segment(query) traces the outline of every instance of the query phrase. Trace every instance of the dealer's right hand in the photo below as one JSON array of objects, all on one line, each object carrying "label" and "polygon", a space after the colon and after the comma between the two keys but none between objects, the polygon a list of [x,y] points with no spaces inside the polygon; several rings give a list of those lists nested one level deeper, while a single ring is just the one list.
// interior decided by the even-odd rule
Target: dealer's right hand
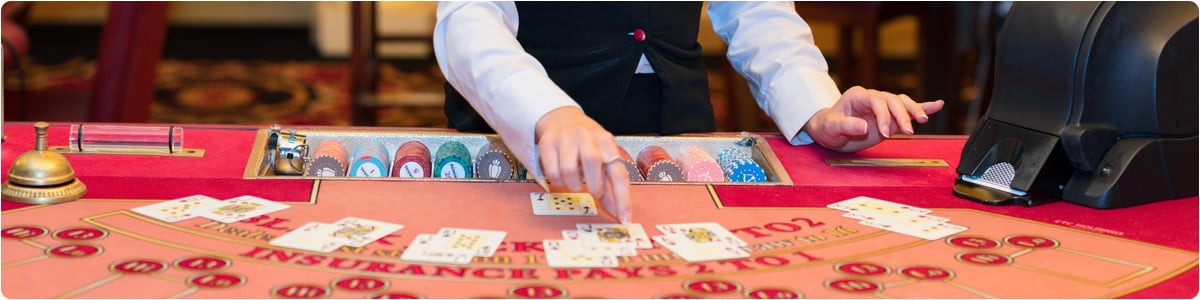
[{"label": "dealer's right hand", "polygon": [[539,152],[541,168],[547,179],[556,185],[564,185],[573,192],[581,191],[586,181],[587,192],[600,201],[603,208],[623,224],[632,223],[632,208],[629,196],[629,180],[627,171],[621,158],[619,145],[615,142],[613,135],[588,116],[578,107],[570,106],[556,109],[545,114],[536,124],[535,137]]}]

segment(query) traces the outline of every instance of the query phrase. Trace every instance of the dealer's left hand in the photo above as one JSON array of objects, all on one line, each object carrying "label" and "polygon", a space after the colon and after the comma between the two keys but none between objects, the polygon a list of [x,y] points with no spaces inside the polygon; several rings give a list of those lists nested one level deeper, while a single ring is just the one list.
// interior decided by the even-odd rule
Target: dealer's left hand
[{"label": "dealer's left hand", "polygon": [[914,119],[919,123],[928,122],[928,115],[940,111],[945,103],[941,100],[918,103],[906,95],[900,95],[856,86],[847,90],[833,106],[818,111],[803,128],[813,139],[816,143],[828,149],[843,152],[855,152],[874,146],[898,131],[908,134],[914,134],[912,122]]}]

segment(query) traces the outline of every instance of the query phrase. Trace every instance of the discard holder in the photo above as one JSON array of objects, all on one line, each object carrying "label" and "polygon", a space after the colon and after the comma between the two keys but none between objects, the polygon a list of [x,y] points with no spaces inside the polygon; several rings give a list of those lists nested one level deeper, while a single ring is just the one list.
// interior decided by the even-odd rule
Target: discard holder
[{"label": "discard holder", "polygon": [[958,196],[993,205],[1017,204],[1031,206],[1060,199],[1094,208],[1118,208],[1197,195],[1198,151],[1197,137],[1198,83],[1197,50],[1197,6],[1190,2],[1019,2],[1014,4],[1000,34],[997,51],[994,92],[987,114],[964,146],[954,192]]}]

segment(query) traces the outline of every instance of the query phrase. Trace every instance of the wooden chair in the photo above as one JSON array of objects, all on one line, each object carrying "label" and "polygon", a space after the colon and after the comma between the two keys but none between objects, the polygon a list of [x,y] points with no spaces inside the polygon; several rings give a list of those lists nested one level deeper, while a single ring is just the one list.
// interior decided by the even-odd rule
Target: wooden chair
[{"label": "wooden chair", "polygon": [[382,106],[377,100],[376,96],[379,82],[380,61],[376,46],[384,42],[422,42],[432,45],[432,41],[430,35],[382,35],[378,33],[377,1],[350,1],[351,27],[351,123],[356,126],[367,126],[376,125],[377,118],[376,108]]},{"label": "wooden chair", "polygon": [[[798,13],[807,20],[831,22],[838,26],[839,35],[839,49],[835,56],[836,60],[830,71],[838,75],[843,89],[856,85],[872,88],[887,88],[880,86],[879,28],[882,23],[899,16],[910,15],[918,18],[917,50],[915,61],[915,72],[920,82],[908,95],[919,101],[942,99],[946,104],[943,112],[931,116],[930,122],[916,129],[929,133],[954,133],[962,131],[960,116],[965,109],[960,94],[965,85],[960,79],[964,73],[962,53],[956,49],[955,29],[958,24],[957,5],[973,5],[968,3],[917,2],[872,2],[799,1],[794,3]],[[855,44],[860,46],[855,53]]]},{"label": "wooden chair", "polygon": [[162,53],[167,23],[167,10],[169,2],[155,1],[141,2],[116,1],[110,2],[98,52],[96,74],[94,80],[87,121],[103,122],[141,123],[150,121],[150,106],[154,96],[157,66]]}]

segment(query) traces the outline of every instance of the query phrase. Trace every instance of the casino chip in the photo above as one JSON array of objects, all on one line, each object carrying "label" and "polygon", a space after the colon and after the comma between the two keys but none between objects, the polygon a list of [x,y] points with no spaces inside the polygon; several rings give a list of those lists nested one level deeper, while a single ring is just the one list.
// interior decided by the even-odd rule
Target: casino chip
[{"label": "casino chip", "polygon": [[754,161],[750,154],[736,147],[724,148],[716,159],[724,171],[725,176],[732,182],[767,182],[767,177],[762,167]]},{"label": "casino chip", "polygon": [[645,179],[649,181],[684,181],[683,173],[680,167],[670,156],[665,149],[659,146],[653,145],[647,147],[640,152],[637,160],[639,169],[643,171]]},{"label": "casino chip", "polygon": [[308,163],[305,171],[307,176],[343,176],[347,175],[349,157],[347,151],[340,141],[330,140],[322,143],[313,151],[312,158]]},{"label": "casino chip", "polygon": [[696,182],[725,182],[725,176],[721,167],[716,160],[701,148],[694,146],[689,146],[684,148],[678,157],[685,177],[687,181]]},{"label": "casino chip", "polygon": [[388,152],[381,142],[373,141],[369,141],[356,148],[353,157],[353,162],[349,171],[350,176],[359,177],[387,177],[391,164]]},{"label": "casino chip", "polygon": [[474,168],[476,178],[513,179],[514,174],[514,164],[511,158],[507,153],[507,149],[501,144],[495,143],[490,143],[483,146],[477,153]]},{"label": "casino chip", "polygon": [[622,147],[618,147],[620,151],[621,156],[627,170],[628,175],[630,181],[644,181],[645,177],[643,176],[641,171],[628,152]]},{"label": "casino chip", "polygon": [[400,145],[395,154],[396,158],[391,171],[390,175],[394,177],[421,178],[426,178],[431,177],[432,170],[431,165],[432,158],[429,149],[424,143],[415,140],[406,142]]},{"label": "casino chip", "polygon": [[442,144],[437,150],[433,173],[435,177],[444,178],[472,178],[473,174],[470,151],[462,143],[455,141],[449,141]]}]

